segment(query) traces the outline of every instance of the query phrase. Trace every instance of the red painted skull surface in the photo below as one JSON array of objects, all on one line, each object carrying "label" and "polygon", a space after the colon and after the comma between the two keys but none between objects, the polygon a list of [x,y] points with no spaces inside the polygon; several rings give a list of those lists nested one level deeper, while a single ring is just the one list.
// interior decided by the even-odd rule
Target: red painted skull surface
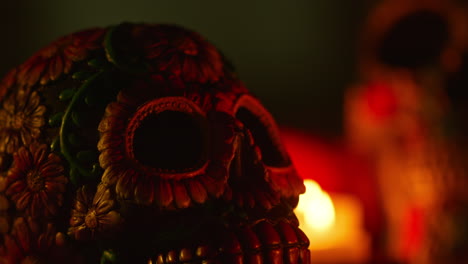
[{"label": "red painted skull surface", "polygon": [[0,263],[305,263],[309,263],[308,239],[299,228],[293,210],[304,187],[280,141],[277,127],[271,115],[238,79],[232,67],[218,50],[196,33],[172,25],[122,24],[111,28],[87,30],[63,37],[41,50],[6,76],[0,84]]}]

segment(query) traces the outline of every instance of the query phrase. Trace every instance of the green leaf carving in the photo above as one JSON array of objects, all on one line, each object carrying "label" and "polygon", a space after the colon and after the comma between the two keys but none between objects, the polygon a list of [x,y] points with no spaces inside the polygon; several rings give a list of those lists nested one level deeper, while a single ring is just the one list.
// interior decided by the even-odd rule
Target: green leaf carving
[{"label": "green leaf carving", "polygon": [[49,118],[48,122],[51,127],[56,127],[60,126],[63,116],[64,113],[62,112],[58,112],[60,113],[57,113],[51,117]]},{"label": "green leaf carving", "polygon": [[59,96],[59,100],[64,101],[66,101],[72,98],[75,92],[76,91],[72,88],[68,89],[66,89],[61,92]]}]

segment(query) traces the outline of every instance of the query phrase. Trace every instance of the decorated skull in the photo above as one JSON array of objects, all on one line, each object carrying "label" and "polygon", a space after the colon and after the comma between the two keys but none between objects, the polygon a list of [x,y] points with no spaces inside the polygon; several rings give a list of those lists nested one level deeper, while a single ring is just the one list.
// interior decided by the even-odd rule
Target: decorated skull
[{"label": "decorated skull", "polygon": [[218,50],[196,33],[171,25],[122,24],[111,28],[89,30],[62,37],[7,74],[0,87],[0,263],[298,263],[309,263],[308,239],[299,228],[293,209],[297,204],[299,194],[305,191],[302,181],[297,175],[279,138],[278,129],[271,115],[237,78],[232,67]]}]

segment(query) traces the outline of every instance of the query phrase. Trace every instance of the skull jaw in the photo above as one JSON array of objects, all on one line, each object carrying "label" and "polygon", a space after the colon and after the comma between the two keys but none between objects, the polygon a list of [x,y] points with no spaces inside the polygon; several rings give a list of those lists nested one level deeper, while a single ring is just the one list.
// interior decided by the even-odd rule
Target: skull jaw
[{"label": "skull jaw", "polygon": [[170,250],[163,253],[159,253],[148,259],[146,263],[240,263],[249,263],[253,264],[262,263],[310,263],[310,254],[308,248],[309,242],[303,232],[291,221],[285,220],[275,223],[265,220],[260,221],[249,225],[228,226],[218,230],[214,229],[210,230],[205,230],[205,237],[212,239],[205,239],[204,243],[194,244],[197,246],[189,246]]},{"label": "skull jaw", "polygon": [[[123,234],[110,245],[114,252],[119,252],[118,260],[123,263],[289,263],[293,264],[308,263],[310,258],[308,249],[309,241],[303,232],[299,229],[297,219],[291,209],[295,204],[296,199],[284,199],[278,206],[266,213],[260,212],[255,215],[224,201],[215,201],[198,207],[161,213],[149,208],[126,208],[128,215],[132,215],[126,223],[128,232]],[[251,211],[262,211],[258,208]],[[213,214],[214,210],[218,214]]]}]

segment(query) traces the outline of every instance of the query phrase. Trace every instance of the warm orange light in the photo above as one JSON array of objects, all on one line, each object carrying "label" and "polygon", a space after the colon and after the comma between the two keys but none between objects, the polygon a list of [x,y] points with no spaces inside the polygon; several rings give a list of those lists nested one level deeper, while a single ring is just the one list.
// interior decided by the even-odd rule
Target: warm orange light
[{"label": "warm orange light", "polygon": [[370,241],[362,226],[363,220],[362,206],[356,198],[346,194],[332,193],[329,194],[322,189],[317,182],[309,179],[305,179],[306,192],[300,196],[299,203],[295,211],[300,223],[301,228],[309,238],[310,242],[309,248],[314,261],[318,263],[364,263],[368,256]]},{"label": "warm orange light", "polygon": [[300,200],[298,205],[295,211],[303,217],[303,224],[305,230],[311,229],[317,232],[325,232],[329,230],[333,225],[335,221],[335,209],[333,205],[332,201],[329,195],[321,189],[321,188],[315,181],[311,180],[305,180],[304,183],[306,187],[306,192],[300,196]]},{"label": "warm orange light", "polygon": [[[287,129],[283,129],[285,144],[298,171],[304,178],[304,183],[307,191],[299,197],[299,204],[294,211],[299,221],[301,230],[306,234],[310,242],[309,248],[312,256],[312,263],[332,264],[337,263],[365,263],[368,259],[370,248],[370,238],[364,228],[364,219],[363,204],[357,197],[348,193],[338,192],[346,189],[352,173],[344,169],[345,161],[349,162],[344,154],[343,150],[336,145],[328,143],[303,132]],[[320,185],[324,186],[325,190],[335,190],[329,193],[323,190]],[[317,182],[309,178],[313,177]]]}]

